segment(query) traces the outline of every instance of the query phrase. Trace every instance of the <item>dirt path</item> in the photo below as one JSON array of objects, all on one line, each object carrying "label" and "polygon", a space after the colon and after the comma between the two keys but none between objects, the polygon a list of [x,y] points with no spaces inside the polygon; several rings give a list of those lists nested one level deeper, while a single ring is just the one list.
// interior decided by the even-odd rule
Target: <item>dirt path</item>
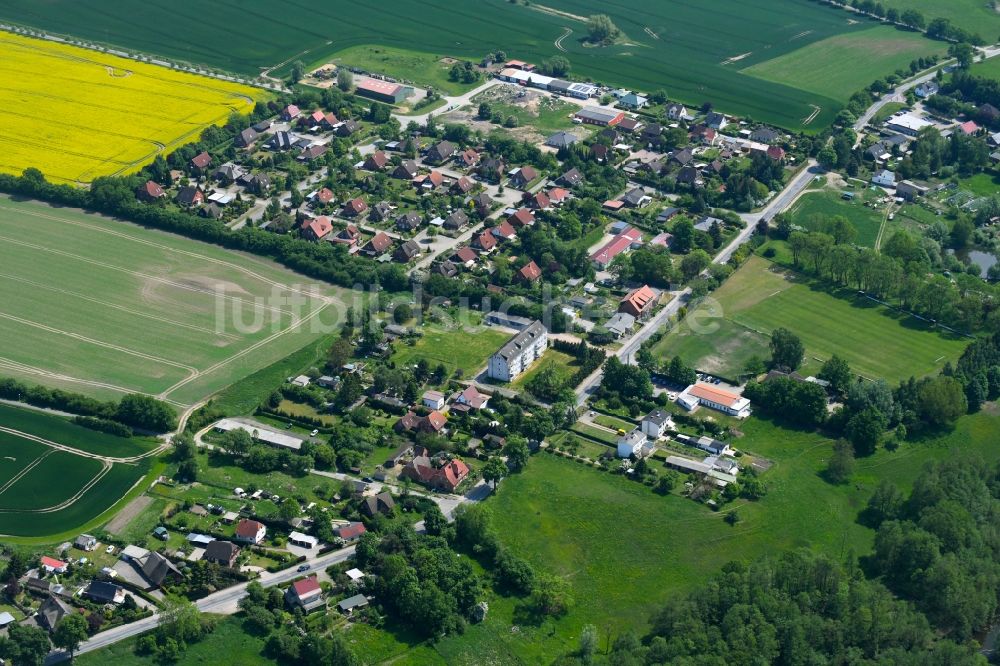
[{"label": "dirt path", "polygon": [[110,521],[106,525],[104,529],[109,532],[116,535],[120,535],[132,520],[141,513],[152,503],[153,499],[146,495],[140,495],[131,501]]}]

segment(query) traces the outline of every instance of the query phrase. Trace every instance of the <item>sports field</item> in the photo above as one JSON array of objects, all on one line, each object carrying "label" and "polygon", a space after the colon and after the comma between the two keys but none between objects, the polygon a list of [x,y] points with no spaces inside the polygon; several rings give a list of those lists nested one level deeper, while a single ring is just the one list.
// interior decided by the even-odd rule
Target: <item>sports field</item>
[{"label": "sports field", "polygon": [[744,69],[745,74],[780,83],[840,100],[846,99],[875,80],[900,68],[907,69],[912,59],[945,53],[946,48],[943,43],[928,40],[920,34],[876,25],[862,30],[830,37]]},{"label": "sports field", "polygon": [[119,501],[135,483],[149,471],[152,456],[158,445],[157,441],[138,438],[124,439],[85,429],[59,417],[0,404],[0,535],[30,537],[64,533],[93,519]]},{"label": "sports field", "polygon": [[302,277],[257,258],[236,254],[209,245],[76,211],[0,197],[0,340],[0,374],[114,400],[131,391],[156,395],[181,409],[320,338],[339,313],[337,291],[325,285],[301,285]]},{"label": "sports field", "polygon": [[[759,257],[753,257],[706,302],[697,309],[693,319],[683,321],[658,344],[654,351],[663,360],[679,354],[686,362],[702,370],[733,376],[740,372],[747,358],[755,353],[765,360],[769,357],[768,342],[770,334],[777,327],[788,328],[802,339],[806,349],[806,358],[800,373],[817,373],[823,361],[835,353],[847,359],[854,371],[870,378],[883,378],[893,384],[912,375],[922,376],[939,370],[946,361],[955,361],[968,343],[966,339],[943,335],[929,329],[917,319],[900,315],[863,297],[847,292],[841,297],[807,284],[807,278],[784,270]],[[722,319],[719,327],[712,326],[714,317]]]},{"label": "sports field", "polygon": [[[879,53],[877,49],[829,51],[842,68],[834,95],[808,88],[814,73],[800,69],[805,86],[790,75],[778,82],[752,77],[740,70],[799,50],[836,35],[860,33],[862,42],[896,38],[896,30],[853,19],[848,13],[805,0],[737,0],[609,3],[592,0],[549,0],[541,4],[486,0],[460,4],[449,0],[398,0],[390,6],[376,2],[280,3],[275,0],[206,3],[195,0],[179,0],[168,5],[154,5],[136,0],[94,0],[84,3],[67,0],[9,0],[0,9],[0,18],[113,44],[255,75],[273,68],[276,75],[284,74],[295,60],[316,64],[329,61],[348,48],[375,44],[405,50],[420,50],[421,69],[445,56],[479,60],[490,51],[502,50],[510,57],[539,63],[557,54],[569,58],[575,75],[614,85],[632,86],[650,92],[663,88],[673,98],[696,106],[710,100],[718,109],[791,128],[823,129],[834,118],[848,95],[895,69],[899,56]],[[587,15],[607,13],[627,36],[619,45],[596,48],[584,44]],[[928,40],[925,55],[940,46]],[[384,67],[396,74],[395,64],[387,61]]]},{"label": "sports field", "polygon": [[224,123],[232,112],[249,113],[260,91],[241,85],[212,79],[63,44],[0,32],[0,68],[5,82],[0,91],[0,170],[19,173],[28,167],[36,167],[55,182],[89,182],[101,175],[127,173],[151,161],[155,155],[192,140],[208,125]]}]

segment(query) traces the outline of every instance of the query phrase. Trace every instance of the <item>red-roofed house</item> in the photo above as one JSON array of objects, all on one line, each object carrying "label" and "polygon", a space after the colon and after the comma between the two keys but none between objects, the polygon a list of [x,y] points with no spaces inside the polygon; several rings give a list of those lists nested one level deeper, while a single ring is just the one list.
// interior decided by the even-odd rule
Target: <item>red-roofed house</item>
[{"label": "red-roofed house", "polygon": [[389,159],[383,151],[377,151],[367,157],[364,163],[364,168],[371,171],[381,171],[388,165]]},{"label": "red-roofed house", "polygon": [[470,247],[460,247],[452,256],[452,260],[457,264],[463,265],[467,268],[471,268],[475,263],[478,257],[478,256]]},{"label": "red-roofed house", "polygon": [[479,392],[474,385],[471,385],[464,390],[455,394],[452,398],[453,403],[466,406],[472,409],[482,409],[487,406],[490,396]]},{"label": "red-roofed house", "polygon": [[326,605],[323,596],[321,587],[315,574],[307,578],[294,582],[286,593],[286,599],[290,605],[298,606],[307,612]]},{"label": "red-roofed house", "polygon": [[321,204],[328,204],[334,199],[335,195],[333,191],[326,187],[322,187],[316,194],[314,200]]},{"label": "red-roofed house", "polygon": [[526,186],[539,177],[537,172],[532,166],[523,166],[516,170],[511,177],[511,183],[516,187],[522,187]]},{"label": "red-roofed house", "polygon": [[319,241],[328,235],[332,230],[332,224],[328,217],[322,216],[305,221],[302,226],[303,236],[310,240]]},{"label": "red-roofed house", "polygon": [[458,154],[458,160],[464,167],[470,168],[476,165],[480,158],[479,153],[473,149],[470,148],[463,151]]},{"label": "red-roofed house", "polygon": [[342,539],[347,542],[352,542],[360,538],[367,531],[365,525],[360,522],[352,522],[334,529],[334,535]]},{"label": "red-roofed house", "polygon": [[621,210],[624,206],[624,202],[620,200],[607,200],[601,205],[604,209],[609,211],[614,212]]},{"label": "red-roofed house", "polygon": [[483,233],[479,234],[473,242],[473,245],[484,252],[489,252],[496,247],[497,241],[494,235],[488,231],[484,231]]},{"label": "red-roofed house", "polygon": [[259,544],[266,537],[266,526],[259,522],[254,520],[242,519],[237,525],[234,536],[235,540],[248,543]]},{"label": "red-roofed house", "polygon": [[436,410],[432,410],[427,416],[422,417],[417,415],[411,411],[399,419],[393,427],[398,432],[412,432],[414,431],[425,432],[433,434],[441,431],[445,426],[447,421],[443,414]]},{"label": "red-roofed house", "polygon": [[768,147],[767,152],[767,156],[773,160],[778,161],[782,161],[785,157],[785,151],[782,147],[773,145]]},{"label": "red-roofed house", "polygon": [[290,104],[281,111],[281,116],[282,120],[286,121],[290,121],[294,119],[299,116],[300,110],[295,104]]},{"label": "red-roofed house", "polygon": [[191,159],[191,167],[200,171],[205,169],[210,166],[212,161],[211,157],[207,152],[203,151]]},{"label": "red-roofed house", "polygon": [[346,228],[337,233],[334,237],[328,239],[330,242],[347,245],[349,249],[355,246],[360,237],[360,231],[355,225],[349,224]]},{"label": "red-roofed house", "polygon": [[630,226],[621,232],[605,245],[593,254],[590,258],[598,267],[602,269],[607,267],[615,257],[631,248],[632,244],[640,242],[641,238],[641,232],[637,229]]},{"label": "red-roofed house", "polygon": [[343,206],[342,215],[349,217],[354,217],[362,214],[367,211],[368,207],[364,200],[359,197],[348,202]]},{"label": "red-roofed house", "polygon": [[469,475],[469,468],[463,461],[456,459],[447,462],[440,467],[435,467],[433,461],[426,456],[417,456],[402,469],[400,476],[411,479],[435,489],[453,493],[457,486]]},{"label": "red-roofed house", "polygon": [[538,192],[537,194],[527,196],[527,202],[530,207],[536,210],[544,210],[550,208],[552,202],[546,193],[542,192]]},{"label": "red-roofed house", "polygon": [[534,261],[530,261],[530,262],[518,270],[516,277],[520,280],[529,284],[534,282],[541,277],[541,270]]},{"label": "red-roofed house", "polygon": [[547,195],[550,201],[554,205],[559,205],[566,201],[571,194],[569,190],[557,187],[548,191]]},{"label": "red-roofed house", "polygon": [[517,236],[514,227],[506,220],[501,223],[492,229],[492,232],[495,237],[507,240],[513,239]]},{"label": "red-roofed house", "polygon": [[64,573],[67,569],[67,563],[47,556],[42,556],[40,560],[42,568],[49,573]]},{"label": "red-roofed house", "polygon": [[322,119],[321,124],[324,128],[331,129],[340,124],[339,120],[333,113],[329,112],[324,114]]},{"label": "red-roofed house", "polygon": [[534,212],[527,208],[520,208],[506,219],[514,228],[523,228],[534,224],[535,220]]},{"label": "red-roofed house", "polygon": [[963,134],[967,136],[971,136],[977,133],[980,129],[978,125],[972,120],[966,122],[959,125],[959,129]]},{"label": "red-roofed house", "polygon": [[379,256],[385,253],[392,244],[392,239],[382,231],[373,236],[365,246],[362,251],[369,256]]},{"label": "red-roofed house", "polygon": [[630,292],[620,303],[618,311],[632,315],[637,319],[643,318],[649,314],[657,300],[656,294],[647,284]]},{"label": "red-roofed house", "polygon": [[155,201],[166,196],[166,195],[162,187],[157,183],[151,180],[149,180],[137,190],[137,197],[141,200],[148,203]]},{"label": "red-roofed house", "polygon": [[317,109],[310,114],[302,116],[299,119],[300,125],[310,128],[320,126],[323,122],[325,118],[323,111]]}]

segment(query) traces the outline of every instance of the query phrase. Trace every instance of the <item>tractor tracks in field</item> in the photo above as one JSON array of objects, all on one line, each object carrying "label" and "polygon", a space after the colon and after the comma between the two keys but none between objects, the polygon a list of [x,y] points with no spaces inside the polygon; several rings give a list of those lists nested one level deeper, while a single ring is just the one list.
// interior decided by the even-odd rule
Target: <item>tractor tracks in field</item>
[{"label": "tractor tracks in field", "polygon": [[563,42],[565,38],[572,34],[573,30],[568,27],[564,27],[564,33],[555,40],[554,43],[555,48],[562,52],[567,52],[566,48],[562,46],[562,42]]}]

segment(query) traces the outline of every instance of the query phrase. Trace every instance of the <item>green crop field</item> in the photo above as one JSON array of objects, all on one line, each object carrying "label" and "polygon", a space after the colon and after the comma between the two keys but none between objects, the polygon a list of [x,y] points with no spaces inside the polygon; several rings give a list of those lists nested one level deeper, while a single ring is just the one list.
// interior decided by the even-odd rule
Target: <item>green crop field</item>
[{"label": "green crop field", "polygon": [[460,369],[466,377],[470,377],[486,365],[491,355],[496,352],[513,334],[486,328],[473,333],[460,330],[436,328],[432,326],[422,329],[423,335],[411,345],[404,341],[398,341],[394,344],[395,350],[392,356],[392,361],[400,366],[412,365],[425,358],[433,369],[438,363],[443,363],[450,373]]},{"label": "green crop field", "polygon": [[800,197],[791,210],[793,224],[809,230],[817,230],[817,220],[837,215],[847,218],[858,231],[855,244],[873,248],[885,215],[884,210],[880,211],[864,206],[867,191],[859,192],[854,200],[844,200],[839,191],[824,191],[822,192],[809,192]]},{"label": "green crop field", "polygon": [[[0,485],[0,534],[18,537],[35,537],[64,533],[94,519],[121,499],[133,485],[150,470],[150,456],[157,442],[142,438],[124,439],[82,428],[62,418],[30,410],[0,405]],[[59,450],[54,445],[71,447]]]},{"label": "green crop field", "polygon": [[1000,59],[992,58],[974,64],[970,70],[971,73],[977,76],[1000,80]]},{"label": "green crop field", "polygon": [[319,338],[337,313],[336,291],[324,285],[303,296],[300,277],[257,258],[241,256],[215,247],[88,214],[0,197],[0,320],[0,374],[111,399],[128,392],[150,393],[180,406],[189,405]]},{"label": "green crop field", "polygon": [[[352,47],[376,45],[402,50],[391,58],[382,57],[381,65],[393,74],[415,66],[408,78],[424,77],[440,85],[441,74],[433,64],[443,56],[479,60],[490,51],[503,50],[511,57],[538,63],[557,54],[568,57],[575,75],[610,84],[632,86],[650,92],[663,88],[673,98],[696,106],[710,100],[718,109],[796,129],[819,108],[807,128],[820,130],[831,122],[848,95],[895,69],[901,56],[897,52],[883,53],[869,43],[897,39],[897,31],[806,0],[718,0],[714,3],[641,1],[613,4],[589,0],[551,0],[543,4],[485,0],[465,4],[442,0],[398,0],[389,7],[378,2],[279,3],[273,0],[210,3],[182,0],[167,5],[152,5],[135,0],[95,0],[85,3],[68,0],[9,0],[0,10],[0,18],[126,47],[253,75],[281,64],[275,73],[284,74],[295,60],[312,63],[328,62]],[[841,34],[858,34],[864,49],[828,48],[823,52],[841,65],[833,92],[811,89],[816,73],[779,62],[774,67],[785,71],[776,83],[740,71]],[[625,33],[625,39],[610,47],[593,48],[583,43],[586,16],[607,13]],[[367,52],[358,53],[359,64],[375,66],[381,63]],[[920,50],[907,34],[907,53]],[[924,56],[941,47],[927,41]]]},{"label": "green crop field", "polygon": [[[665,359],[678,354],[688,363],[706,370],[720,366],[719,374],[736,374],[743,366],[726,360],[731,355],[744,361],[751,356],[741,348],[745,340],[756,355],[769,358],[766,343],[774,328],[785,327],[799,336],[806,347],[806,359],[800,371],[806,374],[818,372],[822,362],[836,353],[849,361],[854,371],[870,378],[883,378],[892,383],[913,375],[920,376],[937,371],[948,361],[955,361],[968,343],[966,339],[945,335],[929,329],[917,319],[901,315],[849,291],[837,297],[818,287],[809,286],[805,277],[784,270],[759,257],[753,257],[712,296],[713,300],[700,305],[693,319],[683,321],[656,346],[655,353]],[[742,335],[735,343],[734,334]],[[716,328],[714,319],[722,322]]]},{"label": "green crop field", "polygon": [[913,59],[946,52],[945,44],[931,42],[920,34],[882,26],[876,26],[845,34],[832,36],[744,69],[745,74],[784,84],[839,100],[845,100],[875,80],[900,68],[907,69]]}]

